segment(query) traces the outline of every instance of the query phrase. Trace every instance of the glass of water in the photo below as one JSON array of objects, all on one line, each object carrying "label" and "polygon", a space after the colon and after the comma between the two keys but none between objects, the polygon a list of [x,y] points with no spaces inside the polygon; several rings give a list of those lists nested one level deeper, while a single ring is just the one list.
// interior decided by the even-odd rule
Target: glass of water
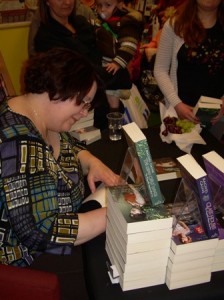
[{"label": "glass of water", "polygon": [[114,112],[107,114],[107,115],[109,131],[109,136],[110,140],[114,141],[121,140],[122,136],[122,132],[123,118],[123,114],[119,112]]}]

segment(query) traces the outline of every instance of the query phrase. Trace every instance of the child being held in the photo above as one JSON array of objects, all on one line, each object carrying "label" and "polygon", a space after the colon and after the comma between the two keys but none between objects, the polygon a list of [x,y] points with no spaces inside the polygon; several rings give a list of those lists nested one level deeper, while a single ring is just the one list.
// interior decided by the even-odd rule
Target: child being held
[{"label": "child being held", "polygon": [[[102,63],[108,72],[114,74],[121,68],[126,69],[136,55],[140,42],[144,26],[143,18],[141,13],[135,10],[128,8],[123,5],[123,1],[117,0],[96,0],[97,13],[99,14],[99,23],[96,30],[98,45],[102,53],[103,57]],[[106,92],[109,105],[112,111],[116,111],[119,110],[120,104],[120,98],[125,99],[129,98],[130,94],[130,90],[107,90]]]}]

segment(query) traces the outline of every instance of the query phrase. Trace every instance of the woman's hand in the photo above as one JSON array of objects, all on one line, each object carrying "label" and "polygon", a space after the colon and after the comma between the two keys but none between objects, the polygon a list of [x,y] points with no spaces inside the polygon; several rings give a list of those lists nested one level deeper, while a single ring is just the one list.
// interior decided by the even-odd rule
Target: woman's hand
[{"label": "woman's hand", "polygon": [[90,189],[92,193],[95,192],[96,188],[95,183],[98,182],[102,182],[107,186],[113,186],[120,185],[126,183],[122,180],[120,176],[116,174],[108,167],[97,158],[94,156],[89,152],[85,150],[83,150],[79,152],[78,156],[80,160],[83,170],[84,174],[87,174],[87,179]]},{"label": "woman's hand", "polygon": [[115,186],[123,183],[124,185],[124,181],[121,178],[121,177],[116,174],[109,168],[98,159],[96,158],[94,158],[94,159],[90,165],[89,170],[87,177],[88,182],[91,192],[94,192],[96,188],[95,186],[95,182],[102,182],[107,186]]},{"label": "woman's hand", "polygon": [[182,119],[186,119],[190,121],[195,123],[199,123],[199,119],[193,114],[193,109],[192,107],[188,105],[183,103],[184,102],[182,102],[178,103],[175,107],[175,109],[179,118]]}]

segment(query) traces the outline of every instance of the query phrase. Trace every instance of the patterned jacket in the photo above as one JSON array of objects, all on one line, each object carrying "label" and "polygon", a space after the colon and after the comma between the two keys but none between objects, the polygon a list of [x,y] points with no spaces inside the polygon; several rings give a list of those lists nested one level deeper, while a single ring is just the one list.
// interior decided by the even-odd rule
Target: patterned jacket
[{"label": "patterned jacket", "polygon": [[77,158],[78,152],[85,148],[81,144],[77,144],[70,135],[65,133],[60,135],[61,151],[59,158],[56,160],[53,155],[51,147],[46,144],[37,130],[29,119],[10,110],[6,102],[3,102],[0,107],[0,263],[18,266],[25,266],[30,265],[35,257],[42,252],[50,252],[58,254],[69,254],[77,236],[79,223],[77,213],[84,196],[84,187],[81,166]]}]

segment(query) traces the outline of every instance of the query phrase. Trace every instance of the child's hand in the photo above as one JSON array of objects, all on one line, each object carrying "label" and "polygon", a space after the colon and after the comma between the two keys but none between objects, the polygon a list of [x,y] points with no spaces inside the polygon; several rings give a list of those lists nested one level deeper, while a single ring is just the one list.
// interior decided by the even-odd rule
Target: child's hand
[{"label": "child's hand", "polygon": [[112,62],[107,64],[106,63],[105,69],[106,67],[106,71],[113,74],[113,75],[120,69],[120,65],[116,64],[118,63]]}]

